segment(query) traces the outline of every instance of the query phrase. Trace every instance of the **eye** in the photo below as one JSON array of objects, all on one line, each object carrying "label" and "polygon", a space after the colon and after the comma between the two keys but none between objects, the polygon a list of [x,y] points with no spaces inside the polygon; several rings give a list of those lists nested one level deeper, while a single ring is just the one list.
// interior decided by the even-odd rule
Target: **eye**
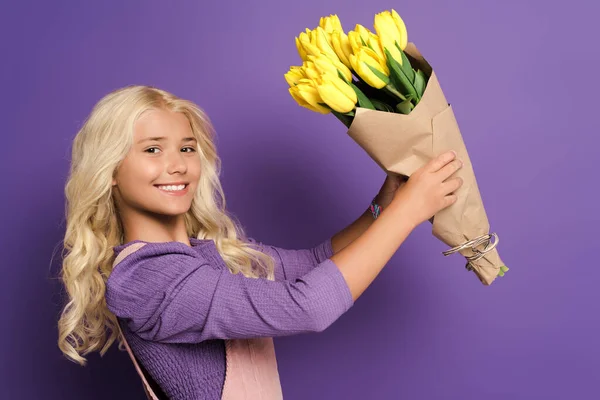
[{"label": "eye", "polygon": [[[151,154],[157,154],[154,152],[152,152],[149,150],[158,149],[158,147],[152,147],[145,150],[143,151],[146,152],[147,152]],[[193,147],[185,147],[182,149],[187,149],[191,150],[186,152],[196,152],[196,149]]]}]

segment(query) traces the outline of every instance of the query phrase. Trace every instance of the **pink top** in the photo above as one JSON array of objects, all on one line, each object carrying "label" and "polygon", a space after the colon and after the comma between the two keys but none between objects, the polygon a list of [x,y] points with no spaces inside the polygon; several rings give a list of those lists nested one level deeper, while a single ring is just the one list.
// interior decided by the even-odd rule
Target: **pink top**
[{"label": "pink top", "polygon": [[[222,400],[270,400],[283,399],[279,377],[273,340],[270,336],[261,338],[225,340],[226,358],[226,373],[222,396]],[[121,337],[129,355],[143,383],[148,398],[152,400],[159,400],[149,384],[119,326]],[[121,252],[113,263],[113,267],[128,255],[143,247],[146,243],[141,242],[130,245]]]}]

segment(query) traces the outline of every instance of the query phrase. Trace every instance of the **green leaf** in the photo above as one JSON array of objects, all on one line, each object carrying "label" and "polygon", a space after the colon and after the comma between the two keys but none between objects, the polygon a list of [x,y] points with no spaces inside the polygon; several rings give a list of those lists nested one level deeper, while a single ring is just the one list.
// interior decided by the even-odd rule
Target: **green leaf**
[{"label": "green leaf", "polygon": [[367,65],[372,72],[381,80],[386,84],[384,85],[388,85],[390,81],[389,77],[387,76],[376,68],[365,62],[364,64]]},{"label": "green leaf", "polygon": [[388,84],[387,86],[383,88],[383,89],[392,95],[397,97],[402,100],[406,100],[406,96],[405,96],[398,91],[392,84]]},{"label": "green leaf", "polygon": [[509,268],[505,266],[501,266],[499,271],[498,276],[503,277],[505,273],[506,272],[510,269]]},{"label": "green leaf", "polygon": [[401,55],[402,59],[402,64],[401,66],[403,71],[412,84],[415,82],[415,73],[408,59],[405,54],[400,47],[397,41],[396,40],[395,44]]},{"label": "green leaf", "polygon": [[414,107],[411,101],[412,97],[408,96],[406,100],[396,105],[396,109],[401,113],[406,115],[410,113]]},{"label": "green leaf", "polygon": [[419,69],[415,75],[415,80],[414,84],[418,97],[419,101],[422,97],[426,87],[425,77],[423,72]]},{"label": "green leaf", "polygon": [[374,106],[368,98],[357,86],[352,83],[350,85],[353,89],[357,95],[358,101],[360,107],[367,108],[372,110],[376,110]]},{"label": "green leaf", "polygon": [[413,84],[406,75],[399,64],[392,56],[388,49],[384,49],[386,55],[387,61],[388,66],[390,71],[390,78],[395,87],[401,92],[403,92],[413,96],[416,99],[418,96],[415,88]]},{"label": "green leaf", "polygon": [[346,114],[337,112],[337,111],[332,110],[332,114],[338,118],[347,128],[349,128],[352,122],[353,118],[352,116],[348,116],[346,112]]},{"label": "green leaf", "polygon": [[370,99],[373,104],[377,110],[389,112],[394,112],[393,107],[386,103],[382,101],[375,99]]},{"label": "green leaf", "polygon": [[350,84],[350,83],[341,72],[340,70],[337,70],[338,76],[339,77],[345,82],[348,84]]}]

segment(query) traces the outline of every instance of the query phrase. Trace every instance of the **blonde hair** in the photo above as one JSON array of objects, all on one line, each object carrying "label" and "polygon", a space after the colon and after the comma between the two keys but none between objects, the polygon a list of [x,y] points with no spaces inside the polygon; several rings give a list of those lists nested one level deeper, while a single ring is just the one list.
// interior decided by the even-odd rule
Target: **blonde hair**
[{"label": "blonde hair", "polygon": [[73,141],[71,167],[65,189],[66,201],[66,228],[60,275],[68,296],[68,301],[60,314],[58,346],[67,358],[81,365],[86,365],[87,360],[82,356],[94,351],[104,355],[114,341],[119,339],[119,348],[123,345],[118,333],[117,318],[107,309],[104,296],[106,281],[111,272],[114,255],[112,247],[123,243],[123,226],[117,215],[111,184],[113,176],[132,145],[134,125],[141,114],[148,110],[160,108],[184,114],[189,121],[192,131],[198,142],[197,152],[202,164],[202,173],[190,208],[184,217],[188,236],[200,239],[212,239],[230,271],[235,274],[239,272],[248,277],[264,277],[274,281],[274,260],[238,237],[246,238],[243,228],[227,213],[223,190],[219,180],[221,165],[214,142],[214,130],[206,113],[192,102],[151,86],[132,85],[113,91],[101,99],[94,107]]}]

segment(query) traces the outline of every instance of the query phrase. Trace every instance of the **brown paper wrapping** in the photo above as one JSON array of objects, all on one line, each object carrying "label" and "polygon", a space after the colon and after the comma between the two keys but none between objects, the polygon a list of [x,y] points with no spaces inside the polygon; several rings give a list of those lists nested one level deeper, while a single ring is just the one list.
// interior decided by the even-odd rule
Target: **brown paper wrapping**
[{"label": "brown paper wrapping", "polygon": [[[489,233],[490,228],[471,162],[451,106],[446,100],[435,73],[413,43],[408,43],[405,52],[415,69],[419,68],[430,76],[422,98],[415,108],[407,115],[366,109],[358,107],[348,134],[385,172],[404,175],[408,177],[433,158],[448,150],[455,150],[465,164],[452,176],[460,176],[465,182],[455,193],[459,199],[454,204],[440,211],[433,217],[432,232],[434,236],[452,248]],[[494,244],[491,249],[479,247],[461,249],[459,253],[466,257],[472,257],[479,251],[489,250],[481,259],[467,263],[467,269],[473,270],[484,285],[490,285],[496,278],[503,263]]]}]

